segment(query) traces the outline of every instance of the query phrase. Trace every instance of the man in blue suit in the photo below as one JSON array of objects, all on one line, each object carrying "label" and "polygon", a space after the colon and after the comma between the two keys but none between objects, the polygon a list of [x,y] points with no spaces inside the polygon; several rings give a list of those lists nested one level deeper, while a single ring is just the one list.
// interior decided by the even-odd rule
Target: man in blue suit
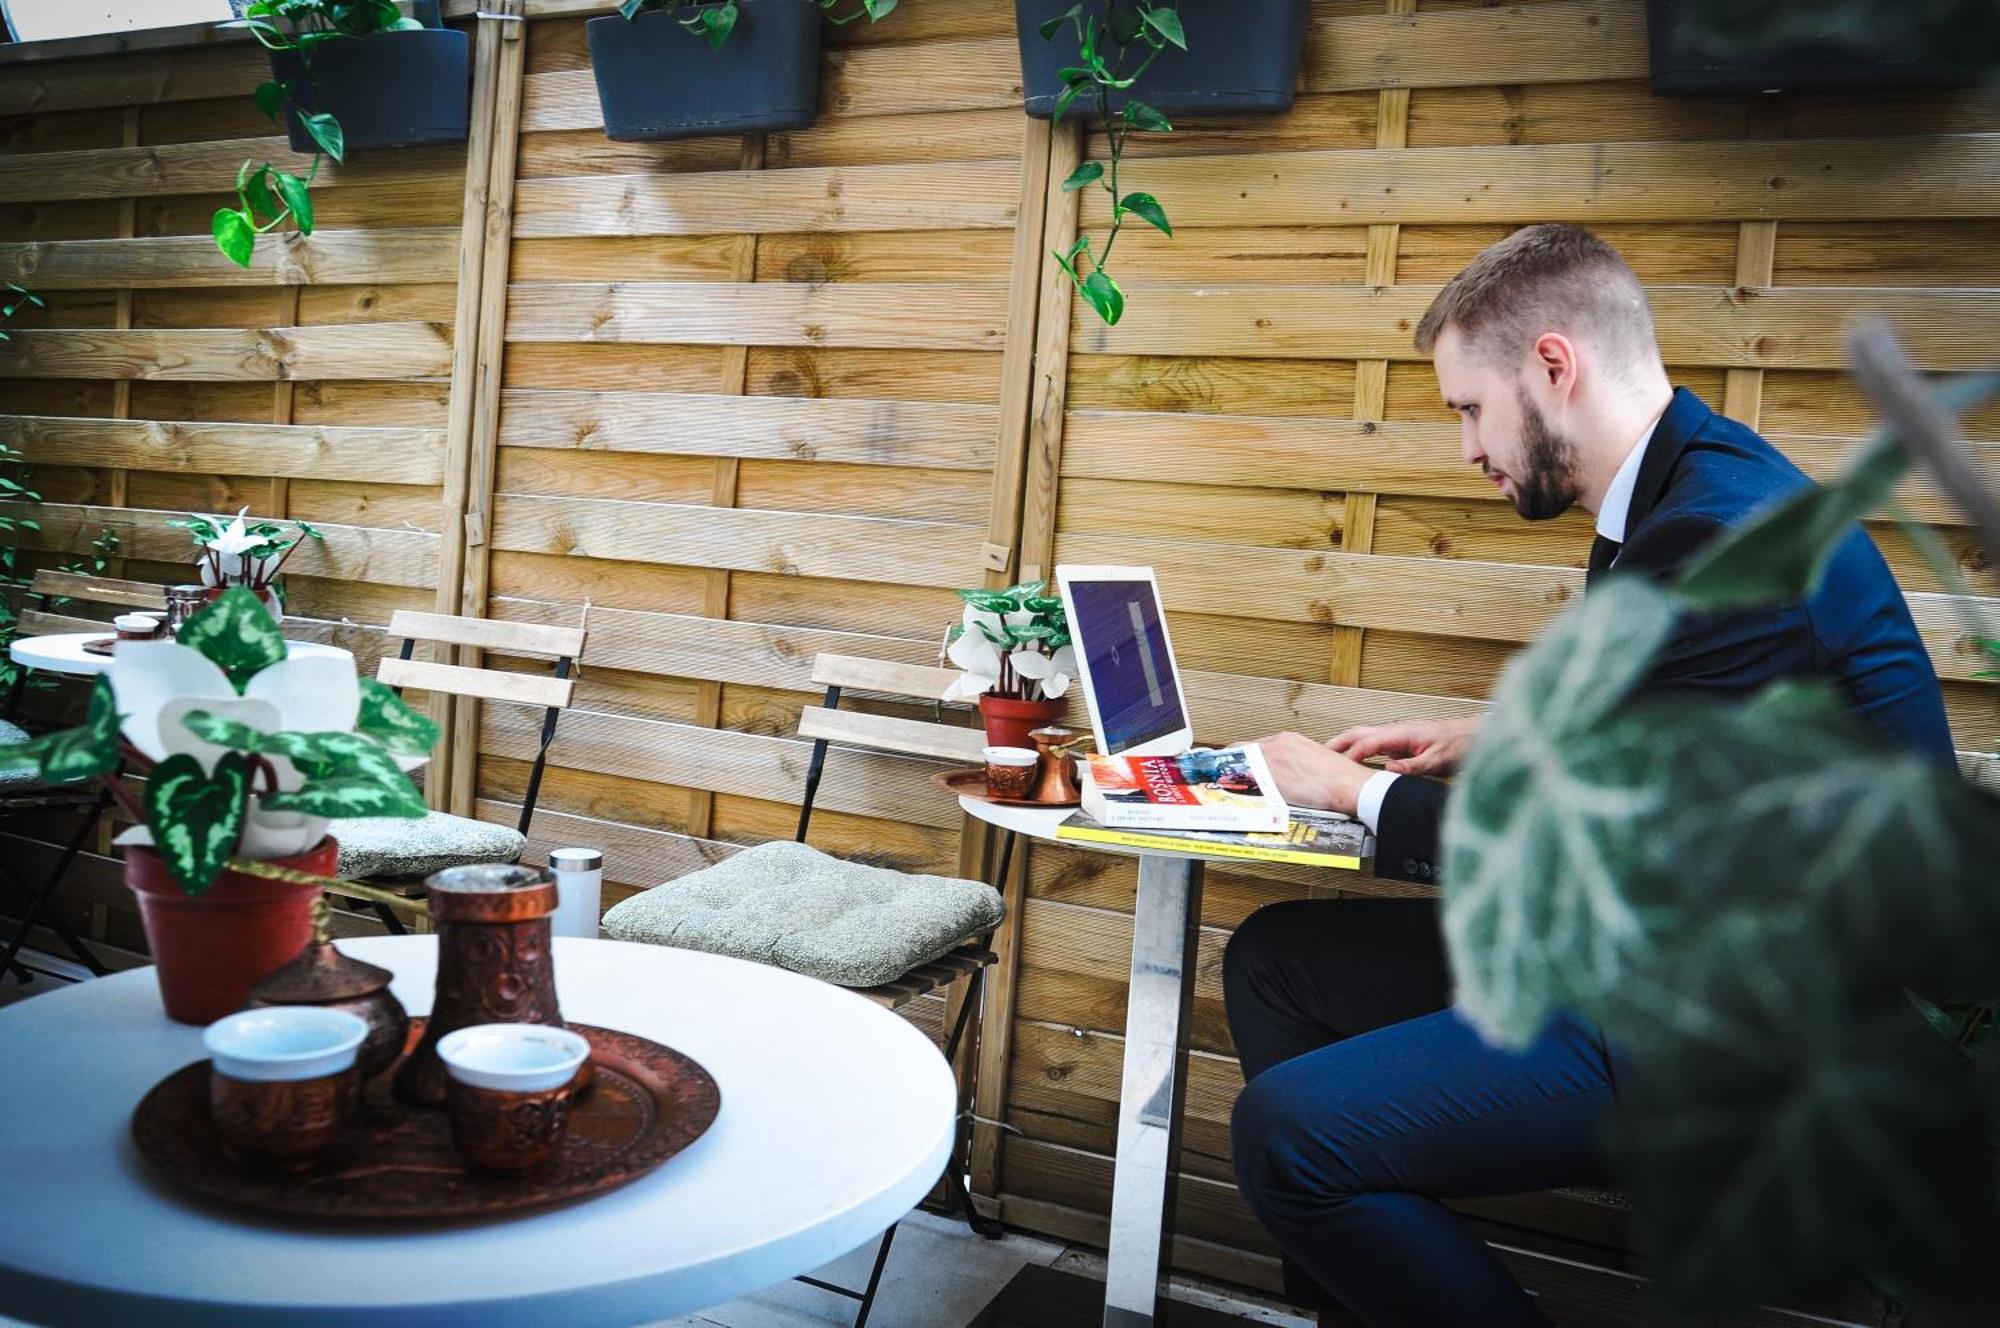
[{"label": "man in blue suit", "polygon": [[[1330,1323],[1385,1328],[1540,1325],[1547,1322],[1488,1246],[1440,1200],[1522,1192],[1604,1180],[1595,1135],[1616,1093],[1614,1060],[1595,1028],[1559,1017],[1523,1052],[1490,1047],[1450,1008],[1451,980],[1431,900],[1289,901],[1259,910],[1235,933],[1225,957],[1226,1009],[1247,1082],[1233,1115],[1234,1163],[1242,1194],[1285,1253],[1288,1288]],[[1668,382],[1641,283],[1613,248],[1572,225],[1523,229],[1480,255],[1442,291],[1416,331],[1417,348],[1432,354],[1445,402],[1461,416],[1463,460],[1480,467],[1526,520],[1548,520],[1580,505],[1597,519],[1587,582],[1611,572],[1670,580],[1714,534],[1810,482],[1766,441]],[[1780,678],[1813,675],[1833,680],[1886,740],[1950,761],[1953,754],[1938,682],[1898,587],[1875,545],[1857,528],[1840,546],[1817,592],[1800,602],[1685,617],[1645,686],[1741,698]],[[1378,833],[1377,873],[1425,883],[1436,881],[1445,786],[1424,776],[1452,774],[1477,732],[1477,721],[1369,725],[1321,743],[1294,733],[1262,740],[1274,777],[1290,802],[1356,814]]]}]

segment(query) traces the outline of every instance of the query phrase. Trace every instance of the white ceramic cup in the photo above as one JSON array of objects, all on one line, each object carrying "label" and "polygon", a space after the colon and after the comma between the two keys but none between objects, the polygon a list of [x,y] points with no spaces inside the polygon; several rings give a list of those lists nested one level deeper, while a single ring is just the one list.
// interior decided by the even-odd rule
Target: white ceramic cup
[{"label": "white ceramic cup", "polygon": [[542,1092],[562,1086],[570,1080],[590,1055],[590,1044],[583,1036],[565,1029],[535,1024],[483,1024],[456,1030],[439,1040],[436,1048],[450,1078],[476,1088],[507,1092]]},{"label": "white ceramic cup", "polygon": [[277,1082],[315,1079],[345,1071],[355,1063],[359,1048],[369,1032],[367,1023],[349,1012],[313,1006],[277,1006],[244,1011],[224,1017],[206,1028],[202,1037],[217,1075],[246,1082]]},{"label": "white ceramic cup", "polygon": [[1038,764],[1039,756],[1036,750],[1028,748],[993,746],[984,747],[985,762],[990,765],[1023,767]]}]

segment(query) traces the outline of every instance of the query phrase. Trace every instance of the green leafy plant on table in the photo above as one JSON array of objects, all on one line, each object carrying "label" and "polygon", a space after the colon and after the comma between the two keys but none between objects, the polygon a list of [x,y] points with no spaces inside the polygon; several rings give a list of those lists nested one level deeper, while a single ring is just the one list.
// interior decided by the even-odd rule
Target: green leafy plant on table
[{"label": "green leafy plant on table", "polygon": [[1922,1325],[1986,1322],[2000,1272],[2000,1040],[1988,1037],[2000,988],[2000,802],[1951,768],[1886,743],[1827,685],[1783,682],[1741,702],[1633,695],[1681,615],[1801,598],[1816,584],[1838,541],[1885,502],[1918,455],[1991,540],[2000,539],[2000,496],[1982,488],[1949,429],[1956,415],[2000,391],[2000,375],[1927,387],[1880,328],[1854,339],[1855,374],[1889,423],[1840,480],[1783,502],[1724,536],[1671,587],[1614,574],[1505,670],[1481,736],[1447,803],[1444,922],[1461,1010],[1496,1041],[1522,1045],[1558,1010],[1592,1019],[1623,1052],[1611,1142],[1654,1267],[1664,1313],[1719,1312],[1837,1289],[1864,1274]]},{"label": "green leafy plant on table", "polygon": [[[356,817],[422,818],[427,808],[407,772],[422,764],[438,737],[437,727],[374,679],[357,679],[352,658],[332,655],[289,656],[274,621],[249,591],[234,587],[190,618],[175,642],[125,642],[95,686],[85,723],[0,752],[0,770],[33,769],[49,784],[99,780],[136,824],[119,842],[152,847],[186,894],[202,895],[226,869],[290,880],[289,874],[260,862],[304,853],[321,842],[329,819]],[[146,775],[143,793],[136,797],[121,781],[125,769]]]},{"label": "green leafy plant on table", "polygon": [[167,525],[187,530],[202,553],[198,565],[203,584],[210,586],[244,586],[270,605],[282,607],[284,600],[281,572],[286,562],[307,539],[323,543],[325,535],[305,521],[294,521],[290,530],[280,523],[267,520],[247,526],[247,506],[229,521],[197,515],[169,520]]},{"label": "green leafy plant on table", "polygon": [[948,633],[947,659],[963,671],[942,699],[967,700],[989,694],[1016,700],[1057,700],[1065,695],[1079,670],[1062,598],[1045,594],[1046,580],[1012,586],[1004,590],[964,589],[957,592],[965,607],[962,618]]},{"label": "green leafy plant on table", "polygon": [[[1093,250],[1092,236],[1081,234],[1066,253],[1052,254],[1074,286],[1107,325],[1116,325],[1125,313],[1126,295],[1109,270],[1114,248],[1128,217],[1136,217],[1171,238],[1172,226],[1158,198],[1147,192],[1121,192],[1120,172],[1130,135],[1135,132],[1171,133],[1173,126],[1162,112],[1129,94],[1168,46],[1188,50],[1184,27],[1173,0],[1104,0],[1104,4],[1080,3],[1040,26],[1041,39],[1051,42],[1066,26],[1074,30],[1078,43],[1078,63],[1060,71],[1065,83],[1053,113],[1058,122],[1080,97],[1092,97],[1097,124],[1106,141],[1106,161],[1086,160],[1061,185],[1069,193],[1098,184],[1110,198],[1111,224],[1100,249]],[[1121,106],[1114,111],[1112,93],[1126,94]]]},{"label": "green leafy plant on table", "polygon": [[[310,189],[327,157],[340,164],[345,157],[345,135],[333,114],[308,112],[300,108],[295,114],[317,147],[309,171],[302,176],[282,170],[270,162],[243,161],[236,182],[237,207],[218,209],[211,227],[220,252],[240,265],[249,266],[257,238],[291,220],[302,234],[313,233],[314,215]],[[325,42],[358,38],[380,32],[421,31],[423,24],[402,14],[393,0],[253,0],[243,11],[249,30],[268,51],[298,51],[309,72],[312,51]],[[273,78],[260,83],[253,94],[257,105],[269,119],[282,126],[285,113],[297,95],[294,86]]]},{"label": "green leafy plant on table", "polygon": [[[740,17],[739,0],[723,0],[719,3],[709,3],[704,0],[623,0],[619,7],[620,14],[629,21],[644,12],[666,12],[676,15],[677,23],[708,41],[711,47],[718,50],[727,42]],[[880,20],[896,9],[899,0],[814,0],[834,24],[843,25],[866,16],[871,22]],[[851,2],[854,8],[845,8]]]}]

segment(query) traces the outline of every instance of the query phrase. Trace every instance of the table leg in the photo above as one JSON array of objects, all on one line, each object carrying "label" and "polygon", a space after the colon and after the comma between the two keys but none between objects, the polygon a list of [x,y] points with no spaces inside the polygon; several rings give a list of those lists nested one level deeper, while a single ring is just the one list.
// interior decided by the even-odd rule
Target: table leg
[{"label": "table leg", "polygon": [[1172,1223],[1175,1163],[1185,1088],[1185,1036],[1192,996],[1202,879],[1202,864],[1187,859],[1149,855],[1141,857],[1135,914],[1103,1321],[1105,1328],[1145,1328],[1155,1323],[1156,1302],[1163,1299],[1168,1237]]}]

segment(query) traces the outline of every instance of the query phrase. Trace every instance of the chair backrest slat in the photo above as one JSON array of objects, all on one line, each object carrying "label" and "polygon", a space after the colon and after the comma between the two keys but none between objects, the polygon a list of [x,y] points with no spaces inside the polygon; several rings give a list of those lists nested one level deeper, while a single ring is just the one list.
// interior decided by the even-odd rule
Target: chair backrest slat
[{"label": "chair backrest slat", "polygon": [[378,669],[378,680],[395,688],[413,688],[489,700],[558,708],[570,705],[575,685],[574,679],[384,657]]},{"label": "chair backrest slat", "polygon": [[986,738],[981,730],[860,712],[807,707],[802,712],[798,731],[801,736],[883,751],[971,763],[981,762]]},{"label": "chair backrest slat", "polygon": [[64,614],[52,613],[29,609],[19,615],[17,636],[31,637],[83,632],[110,633],[111,625],[103,621]]},{"label": "chair backrest slat", "polygon": [[29,593],[36,596],[59,597],[132,609],[165,610],[165,587],[157,584],[45,569],[34,573]]},{"label": "chair backrest slat", "polygon": [[956,670],[843,655],[821,654],[815,660],[811,681],[818,685],[937,701],[960,675]]},{"label": "chair backrest slat", "polygon": [[536,654],[574,658],[582,654],[586,633],[582,628],[509,621],[464,618],[407,610],[397,610],[392,616],[387,632],[393,637],[471,647],[511,654]]}]

